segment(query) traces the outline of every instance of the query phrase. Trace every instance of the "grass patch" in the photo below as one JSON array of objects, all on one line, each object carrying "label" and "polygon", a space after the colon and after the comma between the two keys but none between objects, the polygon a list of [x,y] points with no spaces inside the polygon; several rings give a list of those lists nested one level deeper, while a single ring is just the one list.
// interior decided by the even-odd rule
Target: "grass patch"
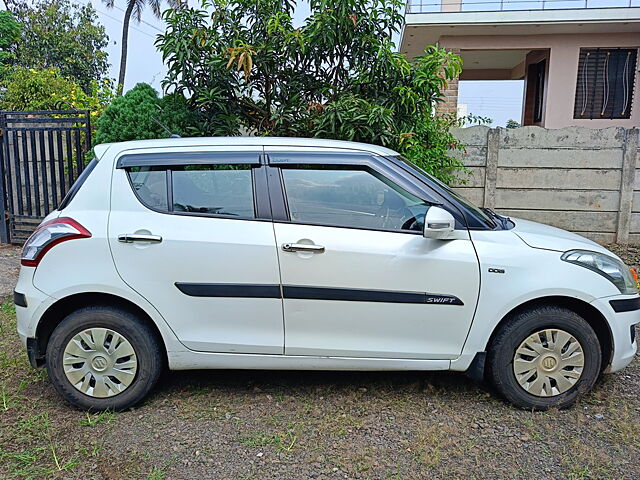
[{"label": "grass patch", "polygon": [[276,433],[256,432],[250,435],[242,436],[238,439],[242,445],[253,447],[266,447],[271,446],[280,451],[289,452],[293,450],[298,440],[298,434],[293,430],[289,430],[284,433]]},{"label": "grass patch", "polygon": [[88,427],[93,427],[101,423],[109,424],[115,419],[116,413],[107,410],[94,414],[90,414],[89,412],[85,412],[85,418],[78,421],[78,425]]}]

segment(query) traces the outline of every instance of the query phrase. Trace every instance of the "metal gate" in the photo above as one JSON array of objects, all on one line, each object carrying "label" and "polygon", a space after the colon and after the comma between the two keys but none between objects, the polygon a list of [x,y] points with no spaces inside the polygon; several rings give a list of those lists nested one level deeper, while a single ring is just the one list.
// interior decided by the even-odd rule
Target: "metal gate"
[{"label": "metal gate", "polygon": [[91,147],[91,131],[89,111],[0,111],[0,243],[22,244],[46,215],[56,208],[84,167],[86,154]]}]

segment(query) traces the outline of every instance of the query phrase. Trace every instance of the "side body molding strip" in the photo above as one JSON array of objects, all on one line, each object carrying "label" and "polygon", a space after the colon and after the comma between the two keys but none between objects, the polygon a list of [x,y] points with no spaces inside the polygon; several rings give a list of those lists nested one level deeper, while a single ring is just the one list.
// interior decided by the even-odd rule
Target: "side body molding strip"
[{"label": "side body molding strip", "polygon": [[281,290],[279,285],[243,284],[191,283],[176,282],[175,286],[183,293],[189,296],[202,297],[264,298],[273,298],[346,301],[392,303],[419,304],[465,305],[458,297],[451,295],[416,292],[320,287],[284,285]]}]

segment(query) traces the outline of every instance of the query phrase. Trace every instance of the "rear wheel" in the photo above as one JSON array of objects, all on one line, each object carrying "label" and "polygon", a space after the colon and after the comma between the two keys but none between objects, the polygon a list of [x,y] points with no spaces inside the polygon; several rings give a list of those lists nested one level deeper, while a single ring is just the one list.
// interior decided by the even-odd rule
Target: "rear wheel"
[{"label": "rear wheel", "polygon": [[581,394],[591,389],[598,377],[601,365],[601,349],[597,336],[591,326],[581,317],[572,311],[558,307],[545,306],[534,308],[518,313],[503,326],[494,339],[488,353],[488,372],[489,378],[501,394],[515,405],[525,408],[545,410],[551,407],[564,408],[572,405]]},{"label": "rear wheel", "polygon": [[70,403],[80,408],[94,411],[107,410],[122,410],[133,406],[141,401],[155,385],[163,368],[163,357],[160,344],[154,332],[131,312],[104,306],[83,308],[71,314],[56,327],[49,340],[47,348],[47,371],[56,390]]}]

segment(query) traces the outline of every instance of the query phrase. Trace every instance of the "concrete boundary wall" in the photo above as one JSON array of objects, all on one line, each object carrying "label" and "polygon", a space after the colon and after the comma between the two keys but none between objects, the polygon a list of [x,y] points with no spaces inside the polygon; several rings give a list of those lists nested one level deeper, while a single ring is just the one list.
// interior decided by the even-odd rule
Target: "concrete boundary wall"
[{"label": "concrete boundary wall", "polygon": [[469,175],[460,174],[459,178],[467,181],[454,184],[455,190],[478,205],[492,208],[506,215],[532,220],[570,230],[600,242],[640,243],[640,189],[639,140],[638,129],[613,128],[599,129],[572,127],[551,130],[538,127],[523,127],[512,129],[476,126],[452,131],[466,147],[466,151],[452,153],[469,168]]}]

